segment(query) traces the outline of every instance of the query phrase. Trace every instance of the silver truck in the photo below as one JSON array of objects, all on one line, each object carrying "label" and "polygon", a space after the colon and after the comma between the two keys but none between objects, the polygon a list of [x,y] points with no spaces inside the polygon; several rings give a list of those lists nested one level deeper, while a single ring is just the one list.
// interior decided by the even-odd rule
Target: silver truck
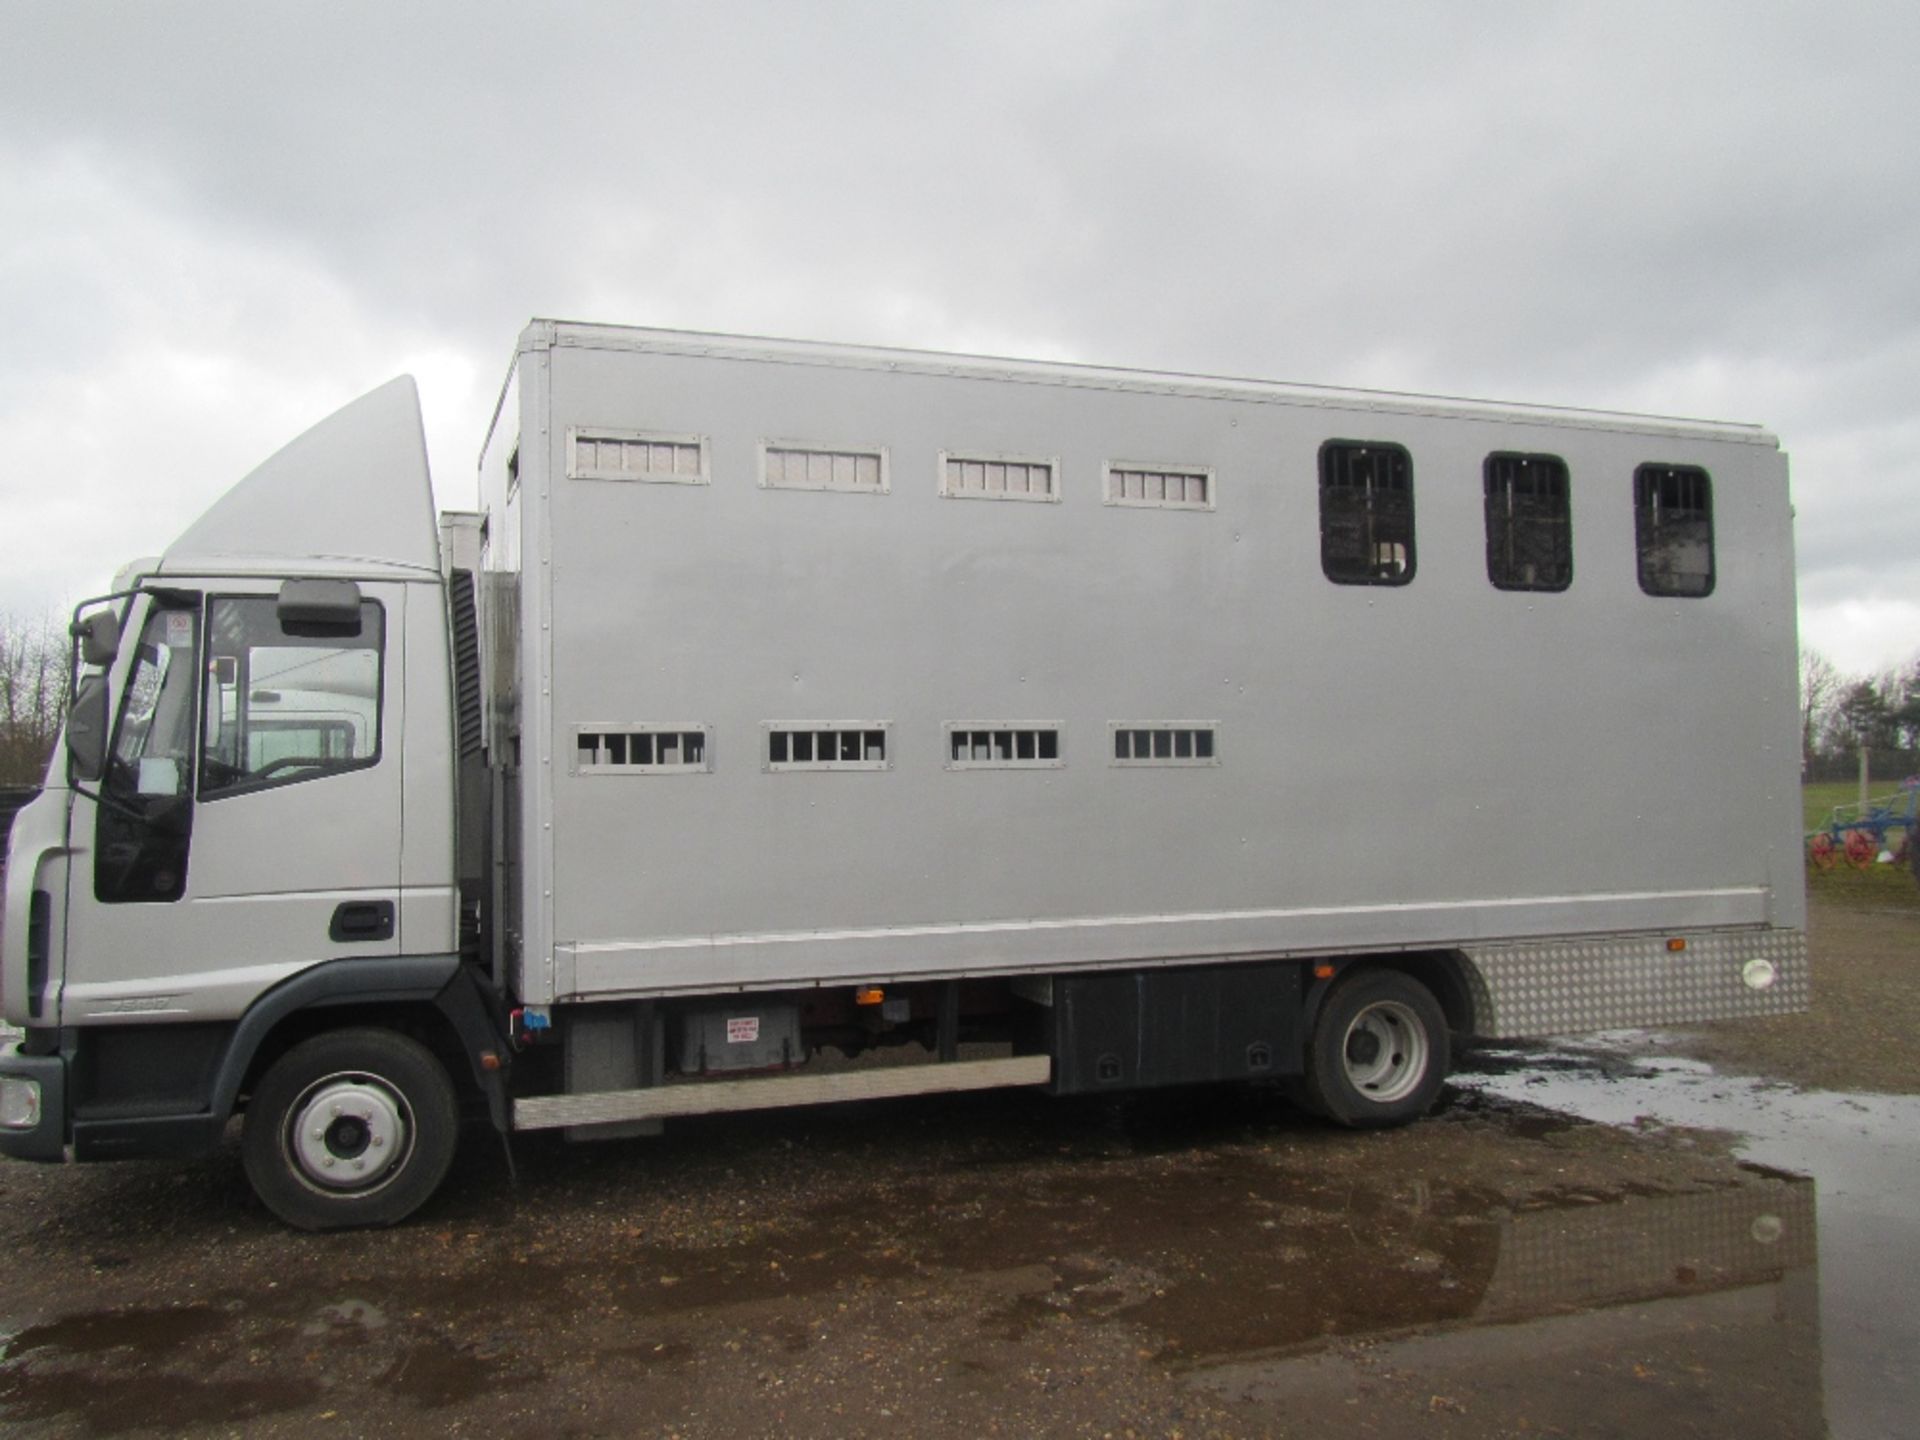
[{"label": "silver truck", "polygon": [[1430,1108],[1462,1040],[1777,1013],[1808,1003],[1797,767],[1795,599],[1787,461],[1756,427],[1068,365],[539,321],[522,333],[479,459],[476,510],[435,517],[415,386],[396,379],[293,440],[74,619],[74,698],[62,749],[11,833],[0,993],[20,1038],[0,1053],[0,1152],[43,1161],[178,1153],[215,1145],[239,1112],[246,1173],[269,1209],[302,1228],[391,1223],[416,1210],[443,1179],[467,1110],[503,1132],[556,1127],[579,1139],[654,1133],[669,1116],[1013,1085],[1060,1094],[1269,1079],[1338,1124],[1394,1125]]}]

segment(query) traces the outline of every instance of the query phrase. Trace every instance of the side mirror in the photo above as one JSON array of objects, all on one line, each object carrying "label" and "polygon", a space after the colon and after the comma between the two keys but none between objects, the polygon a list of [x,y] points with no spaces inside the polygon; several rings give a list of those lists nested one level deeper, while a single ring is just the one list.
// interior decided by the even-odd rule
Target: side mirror
[{"label": "side mirror", "polygon": [[75,620],[70,626],[70,635],[79,641],[80,657],[86,664],[103,668],[109,667],[118,654],[120,635],[118,622],[111,610],[100,610]]},{"label": "side mirror", "polygon": [[103,674],[89,674],[79,678],[66,722],[65,736],[70,780],[96,782],[104,775],[109,722],[107,677]]},{"label": "side mirror", "polygon": [[277,599],[277,617],[287,634],[356,636],[361,632],[361,593],[357,584],[349,580],[291,579],[283,583]]}]

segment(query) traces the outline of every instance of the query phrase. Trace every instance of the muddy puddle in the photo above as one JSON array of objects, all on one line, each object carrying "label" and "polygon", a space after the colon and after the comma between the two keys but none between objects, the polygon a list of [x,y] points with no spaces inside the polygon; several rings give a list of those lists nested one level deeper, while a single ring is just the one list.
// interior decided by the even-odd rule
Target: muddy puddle
[{"label": "muddy puddle", "polygon": [[1920,1429],[1920,1289],[1914,1282],[1915,1257],[1920,1257],[1920,1097],[1809,1091],[1761,1079],[1720,1075],[1700,1062],[1659,1054],[1660,1038],[1630,1033],[1544,1050],[1486,1051],[1470,1062],[1478,1072],[1459,1077],[1480,1092],[1524,1100],[1563,1114],[1641,1131],[1674,1126],[1727,1133],[1735,1154],[1752,1164],[1808,1178],[1817,1199],[1822,1374],[1827,1418],[1837,1439],[1911,1435]]},{"label": "muddy puddle", "polygon": [[466,1160],[451,1192],[413,1226],[372,1235],[291,1236],[243,1203],[207,1207],[205,1191],[238,1181],[221,1164],[35,1171],[29,1206],[16,1169],[0,1173],[12,1282],[0,1297],[0,1421],[11,1434],[391,1434],[738,1435],[1419,1434],[1819,1435],[1824,1406],[1814,1183],[1734,1161],[1714,1142],[1626,1133],[1484,1094],[1525,1080],[1516,1070],[1479,1078],[1429,1123],[1387,1135],[1345,1135],[1302,1120],[1275,1097],[1202,1092],[1102,1107],[993,1096],[696,1122],[668,1140],[534,1154],[513,1189],[482,1158]]}]

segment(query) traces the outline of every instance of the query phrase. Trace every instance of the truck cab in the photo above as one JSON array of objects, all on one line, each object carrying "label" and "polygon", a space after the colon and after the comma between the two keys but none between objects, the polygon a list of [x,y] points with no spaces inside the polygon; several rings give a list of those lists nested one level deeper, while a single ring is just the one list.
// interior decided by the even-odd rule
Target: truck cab
[{"label": "truck cab", "polygon": [[0,1151],[32,1159],[97,1158],[188,1152],[215,1143],[236,1107],[314,1069],[301,1047],[331,1035],[325,1074],[294,1084],[277,1134],[260,1136],[248,1165],[296,1214],[382,1216],[405,1183],[437,1182],[435,1155],[451,1152],[451,1087],[443,1074],[410,1096],[380,1066],[419,1077],[463,1060],[451,1009],[488,1045],[480,989],[462,978],[453,826],[455,749],[447,595],[414,384],[401,378],[353,404],[270,458],[155,559],[132,568],[114,594],[78,607],[74,715],[39,796],[16,817],[9,853],[0,997],[23,1038],[0,1057]]}]

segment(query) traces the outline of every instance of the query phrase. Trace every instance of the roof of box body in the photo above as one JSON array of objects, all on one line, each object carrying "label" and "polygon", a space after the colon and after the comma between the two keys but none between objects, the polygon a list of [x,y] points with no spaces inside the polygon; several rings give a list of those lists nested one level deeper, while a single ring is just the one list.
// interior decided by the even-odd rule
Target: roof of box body
[{"label": "roof of box body", "polygon": [[1231,377],[822,342],[536,319],[520,335],[519,352],[569,347],[1002,380],[1007,382],[1173,395],[1291,406],[1648,433],[1777,447],[1778,439],[1759,425],[1611,411],[1289,383]]}]

